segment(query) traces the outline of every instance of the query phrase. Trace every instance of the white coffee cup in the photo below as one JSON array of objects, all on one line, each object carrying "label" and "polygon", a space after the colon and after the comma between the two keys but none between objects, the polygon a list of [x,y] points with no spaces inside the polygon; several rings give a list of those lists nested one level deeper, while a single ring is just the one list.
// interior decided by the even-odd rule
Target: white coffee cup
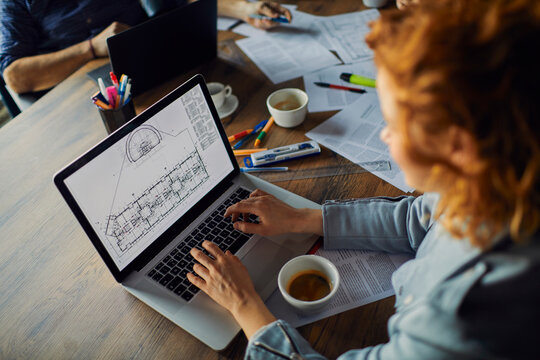
[{"label": "white coffee cup", "polygon": [[[278,286],[282,295],[287,302],[302,313],[308,313],[320,310],[330,302],[337,292],[340,282],[340,275],[335,265],[330,261],[323,257],[315,255],[303,255],[294,258],[287,262],[281,269],[278,275]],[[329,294],[319,300],[311,301],[306,301],[297,299],[289,294],[287,288],[292,278],[296,275],[307,270],[315,270],[322,273],[330,283],[331,288]]]},{"label": "white coffee cup", "polygon": [[367,7],[373,7],[377,8],[382,7],[387,3],[387,0],[363,0],[364,5]]},{"label": "white coffee cup", "polygon": [[308,95],[302,90],[294,88],[285,88],[276,91],[270,94],[267,99],[267,106],[270,113],[273,117],[276,124],[282,127],[289,128],[300,125],[304,120],[307,113]]},{"label": "white coffee cup", "polygon": [[231,86],[227,85],[217,82],[212,82],[207,84],[208,89],[215,106],[218,109],[222,107],[228,97],[232,94],[232,90]]}]

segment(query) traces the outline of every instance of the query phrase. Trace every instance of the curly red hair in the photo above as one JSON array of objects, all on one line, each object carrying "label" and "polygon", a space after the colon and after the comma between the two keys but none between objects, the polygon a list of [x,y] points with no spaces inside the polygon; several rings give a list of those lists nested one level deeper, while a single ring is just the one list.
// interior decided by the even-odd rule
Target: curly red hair
[{"label": "curly red hair", "polygon": [[407,137],[407,149],[416,157],[432,166],[432,181],[436,181],[446,189],[442,195],[436,215],[455,236],[469,238],[474,245],[488,247],[496,233],[508,227],[514,241],[520,241],[537,231],[540,221],[540,30],[540,0],[437,0],[423,2],[404,11],[393,10],[383,12],[379,20],[372,24],[372,30],[365,40],[374,51],[376,64],[387,71],[399,90],[396,95],[402,127],[407,130],[412,123],[419,125],[426,134],[441,134],[451,126],[458,126],[471,134],[477,142],[479,159],[486,165],[482,171],[466,171],[454,167],[445,160],[417,151],[412,135]]}]

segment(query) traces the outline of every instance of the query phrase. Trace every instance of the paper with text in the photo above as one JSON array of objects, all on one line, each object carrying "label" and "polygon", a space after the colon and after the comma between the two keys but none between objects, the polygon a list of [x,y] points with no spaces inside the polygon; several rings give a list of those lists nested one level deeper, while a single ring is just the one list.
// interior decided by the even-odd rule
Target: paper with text
[{"label": "paper with text", "polygon": [[300,32],[293,36],[283,33],[278,33],[242,39],[237,41],[238,45],[244,52],[261,70],[271,81],[275,84],[298,77],[313,71],[340,63],[337,58],[308,34]]}]

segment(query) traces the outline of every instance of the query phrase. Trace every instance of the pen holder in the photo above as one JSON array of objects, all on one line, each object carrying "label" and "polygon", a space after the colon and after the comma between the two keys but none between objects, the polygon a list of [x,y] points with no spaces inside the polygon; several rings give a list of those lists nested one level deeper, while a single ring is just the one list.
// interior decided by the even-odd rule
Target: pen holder
[{"label": "pen holder", "polygon": [[131,99],[121,107],[116,109],[106,110],[99,108],[98,109],[103,122],[108,134],[110,134],[115,131],[134,117],[135,117],[135,111],[133,102]]}]

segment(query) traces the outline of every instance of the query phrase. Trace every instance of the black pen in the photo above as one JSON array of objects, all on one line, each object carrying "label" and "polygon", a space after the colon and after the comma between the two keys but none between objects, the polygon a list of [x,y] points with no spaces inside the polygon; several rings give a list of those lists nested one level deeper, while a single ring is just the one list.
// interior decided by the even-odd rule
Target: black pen
[{"label": "black pen", "polygon": [[320,82],[314,82],[314,84],[321,87],[330,88],[336,89],[345,90],[357,93],[366,93],[366,90],[355,88],[338,85]]}]

